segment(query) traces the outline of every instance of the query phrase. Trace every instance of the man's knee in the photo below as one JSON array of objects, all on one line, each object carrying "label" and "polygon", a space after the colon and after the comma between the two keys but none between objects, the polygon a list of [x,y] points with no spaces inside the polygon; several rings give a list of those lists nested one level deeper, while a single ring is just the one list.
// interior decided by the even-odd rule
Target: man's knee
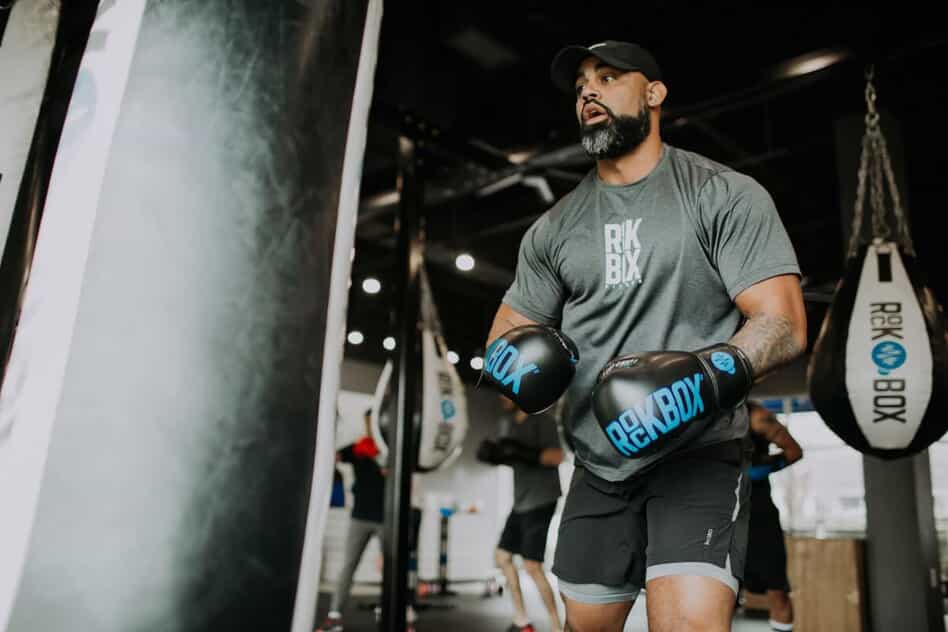
[{"label": "man's knee", "polygon": [[570,599],[561,593],[566,609],[566,630],[573,632],[621,632],[624,627],[628,614],[632,607],[632,602],[627,602],[603,604],[588,604],[575,601]]},{"label": "man's knee", "polygon": [[542,562],[534,560],[524,559],[523,564],[524,570],[530,575],[534,577],[539,576],[545,575],[544,567]]},{"label": "man's knee", "polygon": [[513,557],[512,553],[503,549],[495,549],[495,561],[498,567],[504,568],[505,567],[513,564]]},{"label": "man's knee", "polygon": [[731,629],[731,620],[736,601],[734,591],[722,581],[706,576],[676,576],[672,575],[650,579],[647,585],[647,604],[649,627],[650,632],[677,632],[681,630],[688,630],[692,632],[722,632]]}]

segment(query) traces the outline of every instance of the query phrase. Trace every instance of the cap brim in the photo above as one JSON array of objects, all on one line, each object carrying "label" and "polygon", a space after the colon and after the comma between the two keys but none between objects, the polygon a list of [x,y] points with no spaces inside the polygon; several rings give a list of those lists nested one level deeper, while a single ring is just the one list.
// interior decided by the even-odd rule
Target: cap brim
[{"label": "cap brim", "polygon": [[560,90],[567,93],[572,93],[574,90],[576,75],[576,71],[581,61],[592,54],[587,47],[576,45],[565,47],[558,52],[551,63],[551,79],[555,87]]},{"label": "cap brim", "polygon": [[570,94],[574,94],[578,66],[586,57],[593,56],[618,69],[628,71],[639,70],[639,68],[630,66],[619,59],[615,58],[606,51],[592,50],[584,46],[572,45],[561,49],[554,58],[551,64],[551,78],[555,87],[562,91]]}]

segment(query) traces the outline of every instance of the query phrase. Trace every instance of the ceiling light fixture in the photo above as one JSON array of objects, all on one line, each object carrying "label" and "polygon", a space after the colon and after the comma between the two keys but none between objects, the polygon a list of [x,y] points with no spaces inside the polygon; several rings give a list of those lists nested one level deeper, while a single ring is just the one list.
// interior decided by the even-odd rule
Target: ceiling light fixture
[{"label": "ceiling light fixture", "polygon": [[381,287],[380,281],[376,278],[372,277],[368,277],[362,281],[362,288],[365,293],[370,294],[376,294],[380,291]]},{"label": "ceiling light fixture", "polygon": [[851,54],[847,49],[821,49],[792,58],[779,64],[773,69],[772,74],[775,79],[788,79],[816,72],[849,58]]},{"label": "ceiling light fixture", "polygon": [[473,257],[468,253],[462,253],[457,256],[455,260],[455,264],[458,269],[465,272],[469,271],[473,269],[475,265],[475,261]]}]

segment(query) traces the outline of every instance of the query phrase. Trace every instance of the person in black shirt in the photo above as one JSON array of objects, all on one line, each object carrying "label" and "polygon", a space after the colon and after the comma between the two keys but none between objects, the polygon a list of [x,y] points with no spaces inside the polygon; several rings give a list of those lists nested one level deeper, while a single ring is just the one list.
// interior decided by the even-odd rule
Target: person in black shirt
[{"label": "person in black shirt", "polygon": [[524,569],[534,582],[547,609],[552,632],[560,632],[562,628],[553,590],[545,574],[544,559],[547,546],[548,529],[562,494],[558,468],[565,455],[561,445],[556,417],[545,413],[529,415],[521,410],[509,399],[501,395],[500,400],[504,415],[501,421],[501,438],[496,442],[490,439],[483,441],[478,449],[477,458],[486,464],[512,466],[514,478],[514,501],[495,552],[495,562],[504,574],[514,609],[513,621],[507,632],[535,632],[535,628],[527,616],[514,556],[522,557]]},{"label": "person in black shirt", "polygon": [[[750,437],[753,442],[754,450],[749,475],[751,482],[751,497],[748,544],[744,575],[744,589],[756,593],[766,593],[768,601],[770,625],[774,631],[787,632],[793,630],[793,612],[789,582],[786,571],[787,562],[785,544],[778,511],[772,500],[769,476],[802,458],[802,449],[784,425],[777,420],[774,414],[756,402],[748,402],[750,422]],[[769,453],[771,442],[780,448],[780,452],[773,454]]]},{"label": "person in black shirt", "polygon": [[387,470],[379,465],[376,459],[380,451],[371,436],[370,427],[370,411],[365,411],[366,435],[337,452],[336,460],[352,464],[355,481],[352,489],[354,501],[346,544],[344,563],[333,594],[327,619],[316,632],[343,632],[342,613],[350,595],[354,575],[363,554],[372,536],[376,536],[381,540],[383,535],[385,480]]}]

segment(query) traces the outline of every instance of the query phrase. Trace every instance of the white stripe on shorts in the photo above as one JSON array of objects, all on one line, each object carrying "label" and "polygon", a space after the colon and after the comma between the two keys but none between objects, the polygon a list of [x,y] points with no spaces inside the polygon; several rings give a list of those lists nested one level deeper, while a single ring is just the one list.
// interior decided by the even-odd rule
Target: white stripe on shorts
[{"label": "white stripe on shorts", "polygon": [[720,581],[726,585],[737,595],[738,591],[738,580],[728,571],[710,563],[702,562],[659,563],[646,569],[646,582],[659,577],[680,575],[701,576],[709,577]]},{"label": "white stripe on shorts", "polygon": [[586,604],[605,604],[627,602],[634,602],[641,589],[629,584],[622,586],[609,586],[593,583],[583,584],[571,583],[557,578],[558,588],[563,595],[571,600]]}]

